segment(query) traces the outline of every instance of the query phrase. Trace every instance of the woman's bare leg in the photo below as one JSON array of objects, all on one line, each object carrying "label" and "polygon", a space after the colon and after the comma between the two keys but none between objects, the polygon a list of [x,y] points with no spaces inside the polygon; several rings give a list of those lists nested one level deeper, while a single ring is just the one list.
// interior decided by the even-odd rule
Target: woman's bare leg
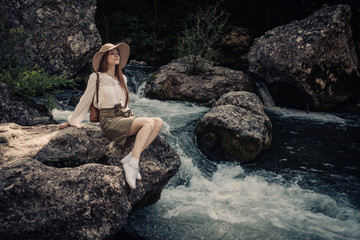
[{"label": "woman's bare leg", "polygon": [[163,125],[163,121],[159,118],[135,118],[131,126],[129,131],[128,136],[136,135],[134,146],[131,152],[121,160],[125,173],[125,177],[127,182],[132,189],[136,189],[136,180],[141,180],[141,176],[139,170],[139,161],[140,155],[145,148],[151,144],[151,143],[156,137],[159,133]]},{"label": "woman's bare leg", "polygon": [[136,158],[140,158],[140,155],[145,148],[150,145],[152,141],[156,138],[162,128],[163,124],[163,123],[162,119],[158,118],[145,118],[139,117],[141,118],[135,118],[130,129],[128,134],[129,136],[136,135],[134,147],[132,151],[132,156]]},{"label": "woman's bare leg", "polygon": [[152,119],[148,118],[136,118],[133,122],[129,131],[128,136],[136,135],[135,142],[132,152],[132,157],[139,158],[141,153],[145,146],[154,128],[154,122]]},{"label": "woman's bare leg", "polygon": [[154,128],[145,145],[142,151],[144,151],[153,141],[159,134],[163,126],[163,120],[161,118],[155,117],[156,118],[151,118],[154,122]]}]

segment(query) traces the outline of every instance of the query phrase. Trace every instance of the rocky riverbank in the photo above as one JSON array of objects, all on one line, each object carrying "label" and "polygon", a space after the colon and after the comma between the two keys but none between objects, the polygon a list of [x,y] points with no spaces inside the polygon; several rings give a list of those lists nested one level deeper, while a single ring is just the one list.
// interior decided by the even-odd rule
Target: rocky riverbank
[{"label": "rocky riverbank", "polygon": [[121,148],[103,136],[101,131],[97,124],[82,124],[79,128],[71,127],[58,131],[56,125],[41,125],[30,127],[23,127],[13,123],[0,124],[0,152],[1,156],[0,171],[0,196],[1,212],[0,235],[2,239],[70,239],[93,239],[110,237],[120,230],[125,223],[130,211],[135,208],[143,206],[158,200],[162,190],[169,180],[177,171],[180,165],[179,155],[159,136],[142,155],[140,163],[140,171],[143,179],[137,182],[137,189],[132,191],[126,183],[123,169],[120,161],[131,149],[134,139],[129,139],[125,148]]},{"label": "rocky riverbank", "polygon": [[[79,128],[73,127],[58,131],[50,113],[46,109],[11,95],[6,85],[0,83],[0,171],[1,175],[0,194],[1,209],[0,238],[20,238],[37,239],[60,238],[69,239],[108,238],[115,234],[126,222],[127,217],[132,209],[146,205],[159,199],[161,191],[180,166],[179,156],[163,139],[157,138],[143,154],[140,167],[143,180],[138,182],[138,188],[132,192],[125,182],[123,170],[119,161],[131,149],[133,138],[123,150],[104,137],[96,124],[82,124]],[[238,71],[218,66],[212,66],[202,75],[187,75],[183,59],[176,59],[159,69],[145,87],[145,96],[165,100],[177,100],[194,102],[212,107],[197,124],[196,133],[198,147],[211,159],[247,162],[254,160],[262,151],[269,148],[272,142],[272,124],[264,112],[263,105],[255,94],[254,81],[261,81],[266,84],[278,105],[310,110],[332,110],[348,100],[353,105],[359,97],[359,62],[355,52],[350,26],[350,10],[348,6],[339,5],[332,7],[326,6],[302,21],[296,21],[269,31],[255,41],[248,54],[249,71]],[[11,1],[1,11],[19,10],[8,18],[18,25],[35,31],[30,41],[34,47],[29,49],[35,62],[42,63],[52,74],[67,69],[72,75],[86,64],[99,44],[99,36],[92,17],[95,10],[95,2],[73,8],[72,3],[65,1],[53,8],[42,2],[26,1],[32,7],[27,10],[26,5],[19,5],[17,1]],[[69,8],[74,10],[65,22],[53,18],[57,12]],[[68,29],[69,24],[74,22],[81,25]],[[55,36],[60,42],[53,42],[49,35]],[[64,28],[69,32],[69,36],[63,37]],[[240,59],[243,59],[245,49],[241,49]],[[79,17],[86,20],[79,22]],[[82,18],[85,14],[90,18]],[[251,43],[247,40],[245,46]]]}]

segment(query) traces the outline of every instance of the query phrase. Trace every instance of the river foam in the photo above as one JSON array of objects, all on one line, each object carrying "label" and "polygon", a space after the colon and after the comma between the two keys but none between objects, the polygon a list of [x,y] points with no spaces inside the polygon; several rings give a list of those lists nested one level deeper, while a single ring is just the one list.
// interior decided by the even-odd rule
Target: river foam
[{"label": "river foam", "polygon": [[[255,236],[265,238],[273,236],[269,239],[314,239],[359,239],[360,235],[359,225],[360,215],[358,211],[350,206],[345,202],[339,202],[328,196],[306,189],[301,188],[296,181],[289,183],[279,175],[259,173],[246,173],[239,165],[225,164],[220,164],[212,178],[208,179],[200,174],[193,176],[188,186],[181,185],[164,189],[160,201],[146,210],[136,212],[133,217],[134,221],[130,226],[146,236],[152,236],[154,231],[147,232],[136,225],[141,218],[141,226],[148,225],[149,229],[160,228],[155,231],[167,235],[166,239],[176,238],[182,235],[181,239],[214,239],[221,239],[226,236],[226,239],[251,239]],[[218,236],[223,226],[231,228],[231,237],[225,231],[223,236],[214,237],[214,230]],[[243,230],[247,228],[248,235],[243,235]],[[179,222],[183,224],[187,222],[189,226],[178,225]],[[197,227],[191,229],[192,224]]]}]

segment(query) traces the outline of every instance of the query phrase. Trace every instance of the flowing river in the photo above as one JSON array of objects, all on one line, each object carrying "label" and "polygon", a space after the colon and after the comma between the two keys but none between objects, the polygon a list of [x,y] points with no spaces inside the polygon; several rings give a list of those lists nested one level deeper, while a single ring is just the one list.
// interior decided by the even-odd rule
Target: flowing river
[{"label": "flowing river", "polygon": [[[321,113],[310,113],[289,109],[283,109],[270,105],[265,109],[273,124],[273,142],[271,148],[263,153],[251,164],[241,165],[237,163],[215,162],[211,161],[197,148],[194,130],[197,122],[209,109],[192,103],[173,101],[162,101],[144,98],[143,93],[145,82],[150,76],[147,68],[134,70],[130,68],[127,72],[131,94],[130,107],[137,116],[160,116],[164,121],[164,127],[161,134],[179,154],[182,164],[178,172],[170,181],[162,193],[159,201],[151,205],[133,212],[125,228],[149,240],[202,239],[210,240],[255,239],[360,239],[360,120],[358,116],[349,114]],[[64,121],[71,113],[71,109],[53,110],[55,120]]]}]

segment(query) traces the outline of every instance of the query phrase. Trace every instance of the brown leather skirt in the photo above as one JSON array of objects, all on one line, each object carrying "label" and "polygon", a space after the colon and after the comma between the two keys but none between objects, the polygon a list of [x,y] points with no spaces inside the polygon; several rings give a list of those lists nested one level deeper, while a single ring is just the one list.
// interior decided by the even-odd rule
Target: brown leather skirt
[{"label": "brown leather skirt", "polygon": [[135,118],[130,110],[126,111],[116,104],[114,108],[100,109],[100,126],[105,136],[110,139],[118,143],[122,147],[124,146],[130,129],[133,122]]}]

